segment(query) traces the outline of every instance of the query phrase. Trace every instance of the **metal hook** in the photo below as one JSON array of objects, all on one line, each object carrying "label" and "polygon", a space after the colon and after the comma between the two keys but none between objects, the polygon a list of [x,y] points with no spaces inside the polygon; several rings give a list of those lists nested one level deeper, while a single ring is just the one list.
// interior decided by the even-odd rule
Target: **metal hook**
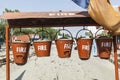
[{"label": "metal hook", "polygon": [[42,35],[41,39],[43,40],[43,25],[42,28]]},{"label": "metal hook", "polygon": [[[63,39],[65,36],[64,31],[63,33]],[[63,25],[63,30],[65,30],[64,27]]]},{"label": "metal hook", "polygon": [[85,26],[83,26],[83,30],[85,30]]},{"label": "metal hook", "polygon": [[21,26],[20,28],[20,33],[21,31]]}]

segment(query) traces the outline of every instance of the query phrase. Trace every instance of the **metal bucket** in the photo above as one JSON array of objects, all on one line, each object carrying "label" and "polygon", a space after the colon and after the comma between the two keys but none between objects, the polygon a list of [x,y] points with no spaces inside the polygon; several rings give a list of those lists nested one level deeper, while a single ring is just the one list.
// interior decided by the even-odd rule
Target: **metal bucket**
[{"label": "metal bucket", "polygon": [[14,42],[10,45],[12,46],[12,50],[14,58],[14,62],[19,65],[23,65],[26,64],[28,57],[29,50],[30,46],[30,43],[25,42],[27,43],[23,42]]},{"label": "metal bucket", "polygon": [[66,39],[65,40],[64,35],[62,39],[56,39],[55,42],[58,54],[59,57],[62,58],[67,58],[71,57],[71,53],[73,44],[73,39],[72,35],[69,31],[65,29],[60,29],[62,30],[59,30],[56,34],[61,31],[63,30],[68,32],[70,35],[71,39]]},{"label": "metal bucket", "polygon": [[103,59],[109,59],[111,53],[112,47],[112,43],[113,39],[100,39],[102,38],[98,39],[100,38],[96,39],[97,48],[99,57]]},{"label": "metal bucket", "polygon": [[[44,41],[43,34],[44,33],[42,33],[41,37],[42,38],[33,42],[33,43],[35,51],[37,57],[45,57],[50,56],[51,46],[52,40],[51,39],[52,39],[50,34],[49,34],[50,33],[45,30],[44,31],[42,27],[42,30],[38,31],[36,34],[39,32],[43,32],[47,33],[49,35],[50,39],[51,40],[46,39],[48,40],[45,39]],[[35,34],[34,38],[36,36]]]},{"label": "metal bucket", "polygon": [[98,56],[102,59],[109,59],[110,57],[111,52],[112,48],[112,44],[113,40],[111,36],[109,35],[108,37],[108,31],[107,30],[103,32],[106,32],[104,34],[106,35],[100,36],[98,37],[97,33],[101,30],[103,30],[103,28],[102,28],[98,30],[95,34],[96,39],[95,39],[97,46]]},{"label": "metal bucket", "polygon": [[56,45],[58,53],[58,56],[61,58],[69,58],[71,55],[72,48],[73,44],[73,40],[69,40],[61,39],[57,39],[59,40],[55,40]]},{"label": "metal bucket", "polygon": [[50,56],[51,46],[52,41],[34,41],[34,43],[33,43],[35,50],[37,58],[38,57]]},{"label": "metal bucket", "polygon": [[[85,29],[81,29],[80,32],[79,30],[76,36],[77,45],[79,58],[83,60],[86,60],[90,58],[92,45],[93,41],[92,36],[93,38],[93,35],[91,31],[87,29],[83,28]],[[82,31],[88,31],[91,35],[91,39],[90,37],[86,38],[78,38],[78,34]]]},{"label": "metal bucket", "polygon": [[[31,42],[29,40],[25,40],[24,42],[24,37],[22,38],[17,38],[13,40],[15,41],[12,41],[11,45],[14,59],[14,62],[18,65],[23,65],[27,63],[27,62],[29,51],[30,46]],[[20,27],[20,32],[18,32],[19,34],[20,35],[26,34],[28,38],[26,39],[30,39],[30,37],[26,32],[22,32]],[[23,34],[21,34],[21,33],[22,33]],[[16,37],[17,37],[17,36],[16,35]]]},{"label": "metal bucket", "polygon": [[78,51],[79,58],[84,59],[89,59],[91,54],[91,50],[93,41],[93,39],[77,39],[77,43]]}]

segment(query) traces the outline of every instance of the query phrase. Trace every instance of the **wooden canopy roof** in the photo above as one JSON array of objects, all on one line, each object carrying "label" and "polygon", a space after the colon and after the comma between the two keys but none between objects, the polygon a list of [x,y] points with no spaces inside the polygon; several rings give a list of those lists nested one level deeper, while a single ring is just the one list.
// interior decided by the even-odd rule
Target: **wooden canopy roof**
[{"label": "wooden canopy roof", "polygon": [[88,13],[84,11],[80,12],[75,11],[71,12],[73,11],[69,12],[20,12],[8,13],[4,13],[3,17],[6,19],[7,19],[9,26],[10,27],[15,27],[13,28],[17,27],[15,28],[20,27],[42,27],[40,26],[47,27],[56,27],[67,26],[65,27],[70,26],[98,26],[98,24],[92,19],[91,18]]}]

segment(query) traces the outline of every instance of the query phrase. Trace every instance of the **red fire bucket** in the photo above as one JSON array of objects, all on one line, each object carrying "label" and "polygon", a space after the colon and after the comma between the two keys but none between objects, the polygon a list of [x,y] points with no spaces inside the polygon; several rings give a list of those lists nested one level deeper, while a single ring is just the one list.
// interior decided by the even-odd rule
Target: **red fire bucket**
[{"label": "red fire bucket", "polygon": [[77,44],[78,50],[79,58],[84,59],[89,59],[90,58],[92,45],[93,39],[84,39],[80,38],[78,39],[77,40]]},{"label": "red fire bucket", "polygon": [[67,40],[63,39],[58,39],[60,40],[55,40],[56,45],[58,53],[58,56],[61,58],[69,58],[71,55],[72,48],[73,44],[73,40],[69,40],[65,39]]},{"label": "red fire bucket", "polygon": [[14,58],[14,62],[19,65],[23,65],[26,64],[28,57],[29,50],[30,46],[30,43],[24,42],[14,42],[11,44]]},{"label": "red fire bucket", "polygon": [[[109,33],[107,30],[103,30],[103,28],[100,29],[96,32],[95,36],[96,36],[96,39],[95,40],[96,40],[96,44],[97,44],[97,51],[98,51],[98,54],[101,59],[109,59],[110,58],[111,50],[112,50],[112,42],[113,42],[113,39],[111,37]],[[98,35],[97,34],[100,30],[103,30],[102,34],[104,33],[104,35],[100,36],[100,34]],[[99,36],[99,37],[98,37]]]},{"label": "red fire bucket", "polygon": [[61,31],[63,30],[69,32],[69,33],[71,36],[70,35],[71,39],[66,39],[63,35],[61,39],[57,39],[55,40],[56,46],[58,52],[58,56],[61,58],[68,58],[72,55],[71,54],[73,43],[73,39],[72,35],[69,31],[65,29],[60,29],[62,30],[59,30],[56,34]]},{"label": "red fire bucket", "polygon": [[52,41],[34,41],[34,44],[33,42],[35,50],[37,57],[50,56],[51,45]]},{"label": "red fire bucket", "polygon": [[96,38],[97,49],[99,54],[98,54],[100,58],[104,59],[108,59],[110,56],[112,48],[112,43],[113,39],[104,39],[98,38],[97,40]]},{"label": "red fire bucket", "polygon": [[[78,32],[76,36],[77,45],[79,58],[83,60],[86,60],[90,58],[92,45],[93,41],[92,36],[93,38],[93,35],[91,31],[87,29],[83,29],[79,31]],[[85,36],[84,38],[81,37],[77,39],[78,35],[78,33],[82,32],[82,33],[86,31],[88,31],[89,36]]]},{"label": "red fire bucket", "polygon": [[[45,57],[50,56],[50,52],[51,48],[52,38],[50,34],[50,33],[45,30],[44,31],[42,27],[42,30],[38,31],[35,35],[34,38],[38,32],[42,32],[42,35],[39,35],[40,39],[39,40],[35,40],[33,43],[35,51],[37,57]],[[46,39],[46,37],[44,40],[43,36],[43,32],[47,33],[49,36],[50,37]],[[50,38],[50,39],[49,40],[49,38]]]}]

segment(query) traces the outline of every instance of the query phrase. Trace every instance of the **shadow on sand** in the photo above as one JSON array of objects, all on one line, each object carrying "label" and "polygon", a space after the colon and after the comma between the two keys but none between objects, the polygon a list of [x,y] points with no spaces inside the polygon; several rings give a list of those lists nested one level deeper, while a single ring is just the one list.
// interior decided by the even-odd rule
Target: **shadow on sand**
[{"label": "shadow on sand", "polygon": [[26,71],[25,69],[15,80],[22,80],[22,78],[24,74]]}]

